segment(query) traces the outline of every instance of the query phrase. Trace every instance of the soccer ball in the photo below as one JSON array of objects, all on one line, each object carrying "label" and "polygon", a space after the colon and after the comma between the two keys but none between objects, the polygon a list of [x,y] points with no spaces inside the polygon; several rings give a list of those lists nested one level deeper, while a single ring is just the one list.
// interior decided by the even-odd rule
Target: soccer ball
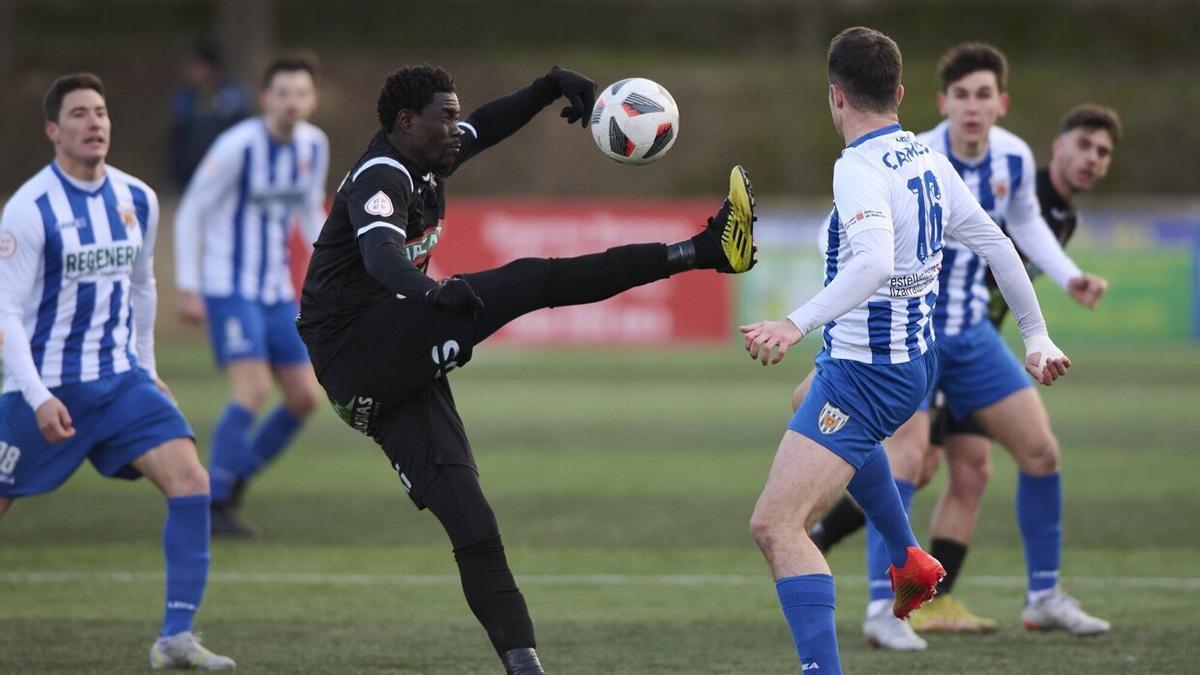
[{"label": "soccer ball", "polygon": [[677,105],[668,91],[656,82],[642,78],[628,78],[620,80],[605,88],[594,106],[589,123],[596,145],[605,155],[619,162],[629,164],[646,164],[660,159],[671,148],[677,137],[679,118]]}]

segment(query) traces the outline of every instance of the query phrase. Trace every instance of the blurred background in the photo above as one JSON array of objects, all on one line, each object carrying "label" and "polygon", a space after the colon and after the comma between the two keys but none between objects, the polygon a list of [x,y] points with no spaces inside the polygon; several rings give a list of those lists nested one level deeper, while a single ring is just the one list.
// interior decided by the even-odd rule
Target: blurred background
[{"label": "blurred background", "polygon": [[[163,203],[158,248],[160,368],[195,428],[202,456],[227,393],[202,334],[175,319],[171,252],[173,209],[187,176],[173,122],[189,111],[188,87],[208,88],[226,122],[253,111],[261,67],[280,50],[309,49],[320,58],[320,106],[313,120],[331,140],[330,193],[376,131],[375,98],[385,75],[403,64],[432,63],[452,71],[466,111],[528,83],[556,64],[583,72],[602,85],[631,75],[653,78],[671,91],[681,110],[680,137],[667,157],[649,166],[623,166],[603,157],[583,130],[563,124],[554,107],[454,176],[444,238],[433,258],[435,275],[482,267],[523,255],[566,255],[623,241],[663,239],[693,229],[716,208],[734,162],[751,170],[761,206],[760,265],[745,278],[687,275],[592,308],[535,313],[491,340],[454,380],[456,394],[553,673],[794,673],[791,645],[764,567],[744,527],[787,418],[789,393],[808,371],[813,344],[804,343],[782,366],[765,371],[746,362],[735,335],[737,321],[782,316],[811,295],[822,283],[815,230],[830,208],[832,166],[843,144],[829,122],[824,66],[828,40],[846,26],[868,24],[896,38],[906,59],[901,123],[917,132],[937,124],[935,61],[951,44],[988,41],[1007,53],[1012,104],[1001,124],[1026,140],[1043,166],[1064,111],[1086,100],[1118,109],[1126,132],[1106,179],[1078,200],[1082,226],[1068,250],[1084,269],[1108,278],[1111,293],[1094,313],[1080,308],[1044,280],[1036,285],[1057,342],[1076,358],[1071,377],[1044,394],[1065,455],[1066,584],[1090,610],[1115,622],[1114,634],[1086,643],[1064,636],[1027,636],[1018,627],[1024,568],[1013,515],[1013,464],[999,452],[975,547],[958,588],[974,609],[1002,620],[1002,631],[982,640],[935,637],[927,654],[902,660],[863,647],[858,635],[864,593],[860,539],[850,539],[830,559],[839,580],[839,625],[849,673],[1193,672],[1200,656],[1194,633],[1200,625],[1200,532],[1191,521],[1200,510],[1200,302],[1200,4],[1192,0],[842,0],[526,0],[522,2],[359,0],[0,0],[0,199],[52,157],[41,130],[40,97],[56,75],[90,69],[105,79],[114,125],[110,162],[155,186]],[[447,545],[433,518],[414,512],[378,450],[323,410],[291,450],[252,487],[244,515],[262,530],[257,542],[217,542],[202,625],[211,644],[252,672],[494,673],[493,656],[462,602]],[[0,525],[0,672],[122,672],[140,660],[158,620],[161,500],[150,485],[127,486],[84,469],[59,492],[18,504]],[[942,478],[914,506],[914,527],[921,537]]]}]

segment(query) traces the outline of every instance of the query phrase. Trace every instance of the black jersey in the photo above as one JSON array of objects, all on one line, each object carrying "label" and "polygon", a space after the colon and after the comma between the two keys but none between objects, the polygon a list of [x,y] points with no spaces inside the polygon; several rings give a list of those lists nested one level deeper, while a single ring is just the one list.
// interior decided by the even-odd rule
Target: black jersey
[{"label": "black jersey", "polygon": [[462,149],[449,169],[435,176],[401,154],[382,131],[375,134],[368,147],[340,184],[329,216],[318,238],[302,290],[298,328],[312,351],[313,343],[322,345],[322,353],[336,353],[347,326],[374,305],[393,297],[424,303],[424,294],[436,284],[424,274],[442,231],[446,208],[446,182],[456,169],[472,157],[516,131],[558,96],[542,77],[523,89],[485,104],[460,123]]},{"label": "black jersey", "polygon": [[[1061,196],[1054,187],[1050,179],[1048,168],[1040,168],[1036,175],[1036,191],[1042,216],[1054,235],[1064,247],[1076,231],[1077,225],[1077,215],[1072,204]],[[1008,307],[990,270],[986,278],[990,293],[989,316],[993,325],[999,328],[1007,314]],[[1025,263],[1031,279],[1040,275],[1041,271],[1029,263],[1028,257],[1017,246],[1018,252]]]}]

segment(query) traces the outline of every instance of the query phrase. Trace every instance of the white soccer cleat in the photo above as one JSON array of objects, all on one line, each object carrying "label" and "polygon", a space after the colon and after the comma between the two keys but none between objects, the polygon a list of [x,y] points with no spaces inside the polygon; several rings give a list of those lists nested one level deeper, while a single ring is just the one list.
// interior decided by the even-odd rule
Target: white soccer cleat
[{"label": "white soccer cleat", "polygon": [[1065,630],[1077,636],[1086,636],[1104,634],[1112,628],[1108,621],[1089,615],[1081,609],[1077,600],[1056,588],[1053,592],[1026,606],[1022,613],[1022,623],[1027,629],[1036,631]]},{"label": "white soccer cleat", "polygon": [[899,651],[922,651],[926,649],[928,643],[915,633],[907,621],[896,618],[887,606],[875,614],[868,616],[863,625],[863,632],[867,641],[871,646],[884,649]]},{"label": "white soccer cleat", "polygon": [[199,639],[190,632],[182,632],[171,636],[158,638],[150,650],[150,667],[155,670],[172,669],[219,670],[231,670],[237,668],[234,660],[228,657],[216,654],[201,645]]}]

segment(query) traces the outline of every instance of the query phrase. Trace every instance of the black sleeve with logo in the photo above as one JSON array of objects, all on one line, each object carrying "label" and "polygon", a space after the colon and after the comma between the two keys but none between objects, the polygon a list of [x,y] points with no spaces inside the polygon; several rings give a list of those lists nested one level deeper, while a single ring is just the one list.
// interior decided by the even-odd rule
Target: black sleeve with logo
[{"label": "black sleeve with logo", "polygon": [[[1037,171],[1036,180],[1036,192],[1043,217],[1053,234],[1064,247],[1075,233],[1077,226],[1077,215],[1072,205],[1058,193],[1050,179],[1048,169],[1042,168]],[[1009,309],[998,289],[997,284],[989,269],[986,279],[990,294],[989,317],[994,326],[1000,327]],[[1034,279],[1041,274],[1040,270],[1030,264],[1027,256],[1017,246],[1017,250],[1026,265],[1030,278]]]},{"label": "black sleeve with logo", "polygon": [[368,168],[346,187],[349,220],[356,237],[365,270],[392,293],[409,298],[420,298],[436,284],[414,265],[406,250],[410,207],[415,206],[408,176],[392,165],[378,164]]}]

